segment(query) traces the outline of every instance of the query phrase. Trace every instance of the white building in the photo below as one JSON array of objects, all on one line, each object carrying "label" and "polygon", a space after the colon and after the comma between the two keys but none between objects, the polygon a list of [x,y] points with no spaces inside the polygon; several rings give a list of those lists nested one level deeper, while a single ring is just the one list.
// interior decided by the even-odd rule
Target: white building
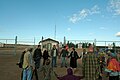
[{"label": "white building", "polygon": [[56,46],[60,43],[59,42],[50,38],[46,39],[45,39],[39,42],[39,43],[41,46],[43,50],[44,48],[48,50],[49,51],[52,49],[53,45],[57,45]]},{"label": "white building", "polygon": [[1,43],[0,41],[0,47],[4,47],[4,43]]}]

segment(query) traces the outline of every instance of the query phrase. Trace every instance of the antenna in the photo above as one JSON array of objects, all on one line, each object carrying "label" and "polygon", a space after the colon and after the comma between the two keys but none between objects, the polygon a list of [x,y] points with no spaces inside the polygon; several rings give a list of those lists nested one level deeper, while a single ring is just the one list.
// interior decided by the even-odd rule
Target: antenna
[{"label": "antenna", "polygon": [[57,14],[57,10],[56,12],[55,23],[55,30],[54,35],[54,39],[56,39],[56,24]]},{"label": "antenna", "polygon": [[54,37],[56,40],[56,23],[55,26],[55,30]]}]

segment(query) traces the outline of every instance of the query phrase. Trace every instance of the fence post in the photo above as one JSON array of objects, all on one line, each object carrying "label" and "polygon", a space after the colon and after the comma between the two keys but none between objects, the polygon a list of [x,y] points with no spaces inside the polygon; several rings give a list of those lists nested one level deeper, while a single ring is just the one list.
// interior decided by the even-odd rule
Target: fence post
[{"label": "fence post", "polygon": [[[105,50],[107,49],[106,46],[106,40],[105,43]],[[104,52],[108,53],[106,51]]]},{"label": "fence post", "polygon": [[35,36],[34,38],[34,50],[35,48]]},{"label": "fence post", "polygon": [[94,49],[96,52],[96,39],[94,39]]},{"label": "fence post", "polygon": [[14,55],[16,55],[17,43],[17,35],[15,38],[15,50]]}]

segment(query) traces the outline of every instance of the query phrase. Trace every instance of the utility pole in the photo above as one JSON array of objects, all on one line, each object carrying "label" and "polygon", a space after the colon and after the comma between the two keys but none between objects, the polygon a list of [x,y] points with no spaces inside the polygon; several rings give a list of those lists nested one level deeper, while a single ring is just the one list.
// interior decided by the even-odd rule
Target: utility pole
[{"label": "utility pole", "polygon": [[56,25],[55,23],[55,28],[54,37],[56,40]]},{"label": "utility pole", "polygon": [[54,35],[54,39],[56,39],[56,34],[57,30],[56,32],[56,26],[57,16],[57,12],[56,10],[55,22],[55,28]]}]

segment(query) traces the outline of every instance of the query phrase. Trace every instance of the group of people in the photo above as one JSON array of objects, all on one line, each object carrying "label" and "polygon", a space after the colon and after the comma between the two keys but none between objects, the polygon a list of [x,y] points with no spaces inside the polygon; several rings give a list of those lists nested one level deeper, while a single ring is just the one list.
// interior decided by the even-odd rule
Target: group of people
[{"label": "group of people", "polygon": [[119,62],[120,57],[120,53],[116,54],[116,53],[109,52],[108,54],[108,58],[106,62],[106,67],[105,65],[104,71],[108,73],[107,75],[109,76],[109,80],[120,80],[120,60]]},{"label": "group of people", "polygon": [[[47,52],[46,48],[42,53],[40,44],[38,46],[33,53],[33,48],[28,48],[24,51],[24,55],[22,69],[23,67],[22,74],[22,80],[32,80],[33,75],[35,74],[36,78],[36,80],[40,80],[38,79],[38,75],[37,73],[39,68],[39,71],[43,71],[44,76],[44,80],[52,80],[51,77],[51,73],[56,75],[54,76],[56,76],[58,80],[79,80],[83,78],[86,80],[102,80],[102,75],[104,74],[103,72],[105,71],[109,77],[109,80],[119,80],[120,72],[120,55],[119,58],[116,58],[116,54],[111,52],[108,52],[107,57],[103,54],[101,56],[101,52],[99,50],[97,55],[92,45],[91,44],[86,52],[86,49],[83,49],[83,52],[82,52],[80,57],[75,49],[76,48],[72,48],[72,51],[69,52],[68,47],[64,46],[62,50],[59,53],[59,51],[54,44],[49,56],[48,50]],[[64,67],[68,68],[66,67],[68,67],[67,61],[69,57],[70,59],[70,66],[67,70],[67,75],[60,77],[59,76],[55,71],[54,73],[53,67],[57,67],[57,58],[58,56],[61,60],[61,68]],[[74,75],[72,70],[75,68],[77,68],[77,59],[82,59],[82,75],[84,76],[76,76]],[[41,64],[41,59],[43,56],[43,65],[39,65]],[[51,60],[49,58],[50,56]]]},{"label": "group of people", "polygon": [[43,67],[46,63],[46,59],[47,61],[48,57],[50,57],[47,50],[44,50],[43,54],[42,55],[41,47],[39,44],[36,49],[33,51],[33,47],[26,48],[21,55],[19,63],[16,64],[19,65],[20,68],[22,68],[21,80],[32,80],[32,79],[35,74],[36,80],[40,80],[38,78],[38,69],[40,68],[41,64],[41,59],[43,56]]},{"label": "group of people", "polygon": [[105,53],[104,50],[97,50],[96,52],[91,44],[88,49],[88,51],[86,54],[84,50],[84,54],[82,60],[83,69],[82,67],[82,69],[85,80],[104,80],[102,79],[103,75],[105,77],[109,77],[109,80],[120,80],[120,52],[116,53],[115,54],[113,50],[110,51],[110,50]]},{"label": "group of people", "polygon": [[[43,71],[45,72],[44,74],[46,77],[46,72],[47,73],[50,71],[45,69],[49,69],[50,66],[51,70],[53,70],[53,67],[57,67],[57,57],[59,57],[60,58],[61,56],[61,67],[66,67],[66,69],[68,65],[67,62],[67,58],[70,58],[70,67],[72,68],[76,68],[77,66],[77,60],[79,57],[77,53],[73,47],[72,50],[70,54],[69,53],[68,49],[64,46],[60,53],[59,52],[55,45],[53,45],[53,47],[50,53],[50,56],[46,48],[43,52],[42,54],[41,47],[39,44],[36,49],[33,52],[33,48],[26,48],[22,54],[20,60],[21,63],[22,61],[21,67],[23,70],[22,69],[21,79],[24,80],[32,80],[33,76],[35,75],[36,80],[39,80],[38,77],[38,69],[40,69],[39,71]],[[41,65],[41,58],[43,58],[43,65]],[[49,58],[49,57],[51,57],[51,62]],[[48,67],[45,65],[49,65],[49,67]],[[48,75],[50,74],[47,74],[47,76]],[[47,80],[46,78],[45,80]]]}]

